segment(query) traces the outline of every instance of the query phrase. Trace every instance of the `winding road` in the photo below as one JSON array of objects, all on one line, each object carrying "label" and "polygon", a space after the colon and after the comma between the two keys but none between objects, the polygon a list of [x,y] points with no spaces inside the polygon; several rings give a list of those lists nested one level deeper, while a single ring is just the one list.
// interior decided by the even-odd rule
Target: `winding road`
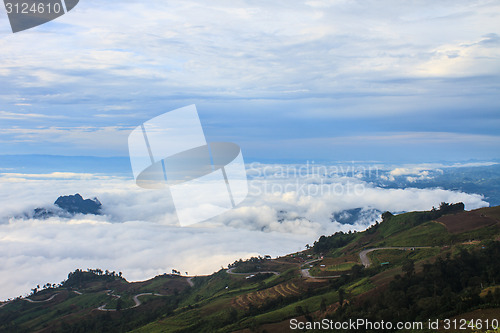
[{"label": "winding road", "polygon": [[[305,268],[300,270],[301,274],[304,278],[320,280],[323,279],[337,278],[341,277],[341,275],[327,276],[312,276],[309,271],[310,268]],[[314,262],[320,261],[323,259],[316,259],[305,262],[304,264],[301,265],[304,266],[309,265]]]},{"label": "winding road", "polygon": [[247,275],[247,276],[259,274],[269,274],[280,275],[280,273],[275,271],[263,271],[255,272],[237,273],[232,271],[237,267],[234,267],[227,270],[226,269],[226,273],[234,275]]},{"label": "winding road", "polygon": [[[155,293],[141,293],[133,296],[133,300],[135,305],[128,308],[123,309],[123,310],[135,308],[143,304],[138,298],[142,296],[147,296],[149,295],[161,297],[168,296],[163,294]],[[48,299],[37,301],[27,298],[22,298],[20,299],[31,303],[41,303],[48,302],[54,299],[59,293],[54,293],[56,294],[51,295]],[[106,309],[107,303],[96,308],[96,310],[103,311],[118,311],[115,309]],[[112,290],[104,290],[108,295],[118,299],[122,296],[114,294]],[[194,282],[191,280],[195,277],[187,277],[186,281],[190,287],[194,287]],[[14,300],[10,300],[0,304],[0,309],[9,304]],[[72,290],[72,292],[78,295],[83,295],[83,293],[76,290]],[[239,273],[229,273],[232,274],[241,274]],[[246,274],[253,274],[251,273],[243,273]],[[278,274],[280,274],[276,272],[272,273]],[[270,273],[272,272],[263,272],[266,273]]]},{"label": "winding road", "polygon": [[[423,247],[407,246],[405,247],[383,247],[367,249],[360,252],[359,255],[362,265],[367,269],[371,264],[370,260],[368,257],[368,253],[379,250],[408,250],[419,249],[432,248],[430,247]],[[320,280],[321,279],[339,278],[342,275],[324,276],[312,276],[309,271],[309,268],[301,269],[301,274],[304,278]],[[308,265],[314,262],[320,261],[322,259],[316,259],[307,262],[302,265],[304,266]]]},{"label": "winding road", "polygon": [[[38,301],[29,299],[30,298],[19,298],[22,300],[26,301],[30,303],[41,303],[48,302],[54,299],[59,293],[56,293],[52,295],[47,299]],[[7,301],[0,305],[0,308],[2,308],[13,301],[14,300],[9,300],[11,301]]]},{"label": "winding road", "polygon": [[50,301],[55,298],[56,295],[58,295],[58,293],[56,293],[54,294],[50,297],[47,299],[39,301],[32,300],[28,298],[24,298],[22,299],[31,303],[42,303]]},{"label": "winding road", "polygon": [[[162,294],[156,293],[143,293],[133,296],[133,298],[135,305],[127,308],[121,309],[124,310],[135,308],[141,305],[142,303],[139,299],[139,297],[143,296],[147,296],[149,295],[162,297],[167,296]],[[106,309],[106,304],[104,304],[97,308],[97,310],[102,311],[117,311],[117,309]],[[108,291],[108,295],[109,295],[116,298],[122,298],[120,297],[122,296],[113,294],[112,291]]]},{"label": "winding road", "polygon": [[337,278],[341,277],[341,275],[325,276],[312,276],[309,271],[309,268],[305,269],[301,269],[301,274],[304,278],[315,279],[324,279]]},{"label": "winding road", "polygon": [[188,277],[187,280],[186,280],[190,287],[194,287],[194,282],[191,280],[195,277]]},{"label": "winding road", "polygon": [[10,300],[8,301],[7,301],[1,304],[0,307],[1,308],[2,308],[13,301]]},{"label": "winding road", "polygon": [[134,308],[139,306],[143,303],[138,299],[138,297],[151,295],[156,296],[162,297],[167,295],[164,295],[156,293],[140,293],[142,294],[135,295],[133,298],[135,305],[130,308]]},{"label": "winding road", "polygon": [[[432,248],[430,247],[416,247],[408,246],[406,247],[383,247],[367,249],[360,252],[359,255],[361,262],[365,268],[368,268],[371,264],[368,254],[374,251],[383,250],[393,250],[391,249],[402,250],[419,249]],[[260,274],[269,274],[280,275],[280,273],[276,271],[265,271],[241,273],[233,272],[235,267],[226,270],[226,274],[245,276]],[[309,271],[309,267],[308,268],[300,269],[301,275],[305,278],[318,280],[322,279],[339,278],[341,275],[327,276],[312,276]],[[135,305],[126,309],[135,308],[143,304],[138,297],[150,295],[162,297],[167,295],[155,293],[141,293],[134,296],[133,297]],[[28,298],[22,298],[22,300],[32,303],[41,303],[48,302],[54,299],[59,293],[55,293],[47,299],[38,301],[32,300]],[[102,311],[118,311],[115,309],[106,309],[106,304],[105,304],[95,309]],[[186,280],[190,287],[194,287],[193,277],[188,277]],[[109,295],[116,298],[120,298],[122,296],[113,294],[113,290],[105,290]],[[302,264],[302,266],[309,265],[314,262],[320,261],[323,259],[315,259]],[[13,301],[8,301],[0,304],[0,308],[2,308]],[[73,290],[73,292],[79,295],[83,295],[80,291]]]},{"label": "winding road", "polygon": [[367,255],[368,253],[379,250],[394,250],[392,249],[399,250],[404,250],[419,249],[432,248],[430,247],[416,247],[409,246],[405,247],[384,247],[374,248],[368,249],[361,251],[359,255],[361,262],[365,268],[368,268],[371,264],[370,260]]}]

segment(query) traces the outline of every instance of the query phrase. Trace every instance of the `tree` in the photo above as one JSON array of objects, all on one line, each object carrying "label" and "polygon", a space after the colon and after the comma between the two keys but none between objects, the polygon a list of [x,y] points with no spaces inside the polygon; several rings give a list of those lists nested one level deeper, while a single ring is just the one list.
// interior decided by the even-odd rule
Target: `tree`
[{"label": "tree", "polygon": [[122,299],[120,297],[117,301],[116,308],[117,311],[120,311],[122,309],[123,303]]},{"label": "tree", "polygon": [[387,221],[388,220],[394,216],[391,212],[387,211],[382,214],[382,219],[383,221]]},{"label": "tree", "polygon": [[361,271],[362,271],[364,267],[362,265],[356,264],[351,269],[351,275],[354,277],[359,277],[361,275]]},{"label": "tree", "polygon": [[338,289],[338,294],[340,307],[342,307],[344,302],[345,297],[345,293],[343,289],[341,288]]},{"label": "tree", "polygon": [[300,306],[296,306],[295,310],[297,315],[299,315],[300,316],[305,314],[303,309],[302,306],[298,305]]},{"label": "tree", "polygon": [[233,307],[231,307],[228,314],[228,319],[230,323],[232,323],[236,322],[238,318],[238,314],[235,308]]},{"label": "tree", "polygon": [[405,272],[407,277],[411,277],[414,275],[415,271],[414,261],[410,259],[407,259],[404,263],[402,267],[403,272]]},{"label": "tree", "polygon": [[324,298],[322,298],[320,306],[320,308],[322,312],[326,312],[326,302]]}]

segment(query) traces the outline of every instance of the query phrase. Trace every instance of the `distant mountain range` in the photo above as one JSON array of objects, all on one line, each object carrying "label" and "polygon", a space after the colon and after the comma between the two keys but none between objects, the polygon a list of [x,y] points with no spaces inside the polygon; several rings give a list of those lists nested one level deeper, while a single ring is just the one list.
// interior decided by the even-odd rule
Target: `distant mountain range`
[{"label": "distant mountain range", "polygon": [[[467,161],[463,165],[443,162],[443,168],[429,165],[427,169],[422,166],[418,174],[402,174],[398,176],[392,176],[393,167],[382,165],[373,172],[362,173],[362,180],[384,188],[441,188],[446,190],[459,191],[484,195],[485,199],[492,206],[500,205],[500,160],[493,160],[490,165],[471,160]],[[0,173],[21,173],[36,174],[41,173],[64,172],[118,175],[122,177],[133,178],[129,157],[124,156],[110,157],[39,155],[33,154],[29,155],[0,155]],[[272,164],[291,163],[290,161],[267,161]],[[325,165],[336,164],[325,161]],[[348,177],[350,171],[346,171]]]}]

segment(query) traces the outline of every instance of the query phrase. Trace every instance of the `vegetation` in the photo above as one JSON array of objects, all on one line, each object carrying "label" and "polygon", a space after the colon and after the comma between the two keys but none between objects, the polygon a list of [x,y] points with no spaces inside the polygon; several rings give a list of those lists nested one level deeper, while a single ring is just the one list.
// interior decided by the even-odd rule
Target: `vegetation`
[{"label": "vegetation", "polygon": [[[274,259],[265,256],[236,261],[229,265],[230,271],[223,269],[209,276],[185,277],[177,269],[144,282],[130,283],[120,274],[99,269],[77,270],[69,274],[67,279],[59,284],[49,284],[33,288],[28,300],[20,298],[0,305],[0,332],[231,332],[245,329],[257,332],[286,330],[292,317],[300,321],[320,320],[324,318],[341,321],[351,318],[391,321],[426,321],[432,318],[446,318],[500,308],[500,267],[497,262],[500,255],[500,215],[498,207],[481,209],[474,212],[463,212],[463,204],[450,204],[442,203],[438,209],[394,215],[389,212],[382,214],[382,221],[362,232],[338,232],[329,236],[323,236],[305,251]],[[364,249],[374,249],[383,247],[396,247],[404,249],[378,249],[367,254],[372,264],[368,269],[360,264],[359,254]],[[460,224],[459,232],[449,230],[455,224]],[[446,224],[435,220],[446,216]]]},{"label": "vegetation", "polygon": [[323,253],[327,253],[335,249],[344,247],[346,245],[350,242],[356,237],[356,233],[345,233],[340,231],[330,236],[321,236],[318,241],[314,242],[313,251],[318,254]]},{"label": "vegetation", "polygon": [[[416,273],[414,261],[410,260],[405,261],[402,266],[403,275],[396,275],[386,288],[374,297],[363,300],[355,300],[342,307],[329,317],[336,321],[341,321],[351,318],[366,318],[373,321],[399,322],[422,321],[445,318],[479,308],[500,307],[500,288],[489,288],[500,282],[500,267],[497,262],[500,255],[500,242],[490,242],[482,248],[471,250],[461,249],[460,253],[453,258],[447,257],[438,259],[433,263],[424,263],[422,272]],[[485,294],[481,297],[482,290],[488,290]]]}]

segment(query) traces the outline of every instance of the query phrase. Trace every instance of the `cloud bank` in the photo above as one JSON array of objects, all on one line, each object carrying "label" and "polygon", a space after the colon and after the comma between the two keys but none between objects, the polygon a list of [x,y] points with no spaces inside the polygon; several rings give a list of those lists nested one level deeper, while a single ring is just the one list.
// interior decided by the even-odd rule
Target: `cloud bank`
[{"label": "cloud bank", "polygon": [[[240,258],[268,254],[274,256],[300,250],[307,244],[312,244],[321,234],[329,234],[339,230],[362,230],[379,218],[379,212],[389,210],[393,212],[430,209],[442,202],[465,202],[467,210],[489,205],[480,195],[436,189],[386,189],[377,187],[356,177],[321,177],[307,173],[302,177],[283,177],[282,166],[275,165],[263,172],[262,166],[250,177],[250,195],[240,206],[213,219],[187,228],[180,228],[168,192],[141,190],[128,178],[102,175],[59,173],[41,175],[16,173],[3,173],[0,177],[0,251],[0,300],[21,295],[37,284],[62,282],[67,273],[77,268],[98,268],[120,271],[130,280],[142,280],[175,269],[192,274],[209,274]],[[103,216],[79,215],[72,218],[51,218],[44,220],[11,218],[17,214],[38,207],[48,207],[60,195],[73,194],[78,192],[84,197],[97,196],[103,204]],[[360,217],[354,224],[342,224],[332,219],[333,214],[361,207]]]}]

